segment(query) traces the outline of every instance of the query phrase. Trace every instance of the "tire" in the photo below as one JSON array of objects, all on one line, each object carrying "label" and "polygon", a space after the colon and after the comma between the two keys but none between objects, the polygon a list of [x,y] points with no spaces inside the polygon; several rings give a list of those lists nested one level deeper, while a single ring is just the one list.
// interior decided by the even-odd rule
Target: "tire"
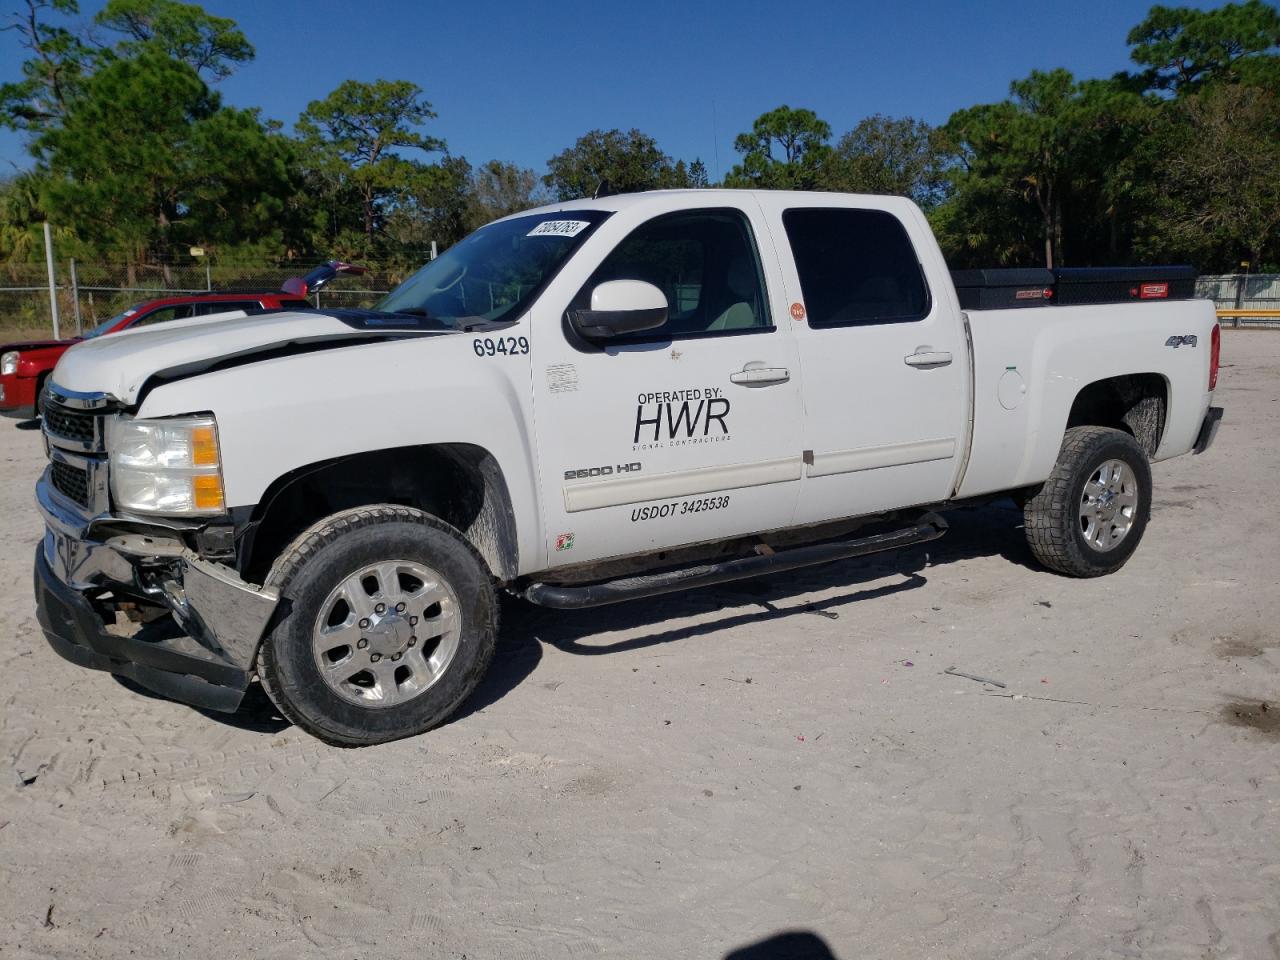
[{"label": "tire", "polygon": [[36,397],[32,416],[36,419],[43,419],[46,396],[46,389],[48,381],[48,374],[44,374],[38,381],[36,387]]},{"label": "tire", "polygon": [[270,629],[259,650],[257,671],[264,690],[286,718],[326,743],[354,748],[421,734],[446,720],[478,685],[493,654],[498,626],[498,604],[493,580],[479,555],[452,527],[421,511],[401,506],[380,505],[351,509],[326,518],[300,535],[277,560],[267,580],[288,603],[287,614]]},{"label": "tire", "polygon": [[1145,452],[1132,435],[1116,429],[1090,426],[1067,429],[1054,471],[1035,494],[1027,499],[1024,507],[1025,535],[1038,562],[1057,572],[1074,577],[1094,577],[1112,573],[1124,565],[1140,543],[1149,518],[1152,495],[1151,471]]}]

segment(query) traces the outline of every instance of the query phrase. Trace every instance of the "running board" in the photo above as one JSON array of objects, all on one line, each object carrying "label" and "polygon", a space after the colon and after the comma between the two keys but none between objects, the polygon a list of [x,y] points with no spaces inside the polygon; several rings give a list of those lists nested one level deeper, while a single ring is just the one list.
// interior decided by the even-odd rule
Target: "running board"
[{"label": "running board", "polygon": [[925,512],[915,524],[895,531],[839,541],[799,547],[721,562],[579,586],[533,582],[520,591],[524,598],[539,605],[560,609],[583,609],[723,583],[746,578],[792,570],[909,546],[937,539],[947,531],[947,522],[936,514]]}]

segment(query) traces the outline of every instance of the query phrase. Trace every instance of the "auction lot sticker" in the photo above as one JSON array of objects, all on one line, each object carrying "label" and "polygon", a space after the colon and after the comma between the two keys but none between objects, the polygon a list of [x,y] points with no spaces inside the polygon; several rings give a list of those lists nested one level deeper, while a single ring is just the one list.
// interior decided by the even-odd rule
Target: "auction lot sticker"
[{"label": "auction lot sticker", "polygon": [[541,222],[529,232],[526,236],[553,236],[574,237],[590,225],[589,221],[569,220],[551,220]]}]

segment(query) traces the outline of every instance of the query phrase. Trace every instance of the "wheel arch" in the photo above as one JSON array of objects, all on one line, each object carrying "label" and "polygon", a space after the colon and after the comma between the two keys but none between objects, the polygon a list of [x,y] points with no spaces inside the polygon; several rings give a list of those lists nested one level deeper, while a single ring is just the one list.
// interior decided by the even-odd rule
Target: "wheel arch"
[{"label": "wheel arch", "polygon": [[1149,459],[1153,458],[1164,434],[1169,409],[1170,385],[1166,376],[1158,373],[1134,373],[1099,379],[1081,388],[1074,397],[1062,433],[1074,427],[1087,426],[1109,427],[1125,431],[1136,439]]},{"label": "wheel arch", "polygon": [[338,457],[295,468],[270,483],[257,505],[233,516],[237,529],[237,557],[241,575],[253,582],[262,582],[275,559],[296,536],[316,522],[341,510],[386,502],[421,509],[454,527],[479,553],[494,578],[503,583],[515,578],[519,564],[516,520],[508,485],[498,460],[485,448],[465,442],[387,448]]}]

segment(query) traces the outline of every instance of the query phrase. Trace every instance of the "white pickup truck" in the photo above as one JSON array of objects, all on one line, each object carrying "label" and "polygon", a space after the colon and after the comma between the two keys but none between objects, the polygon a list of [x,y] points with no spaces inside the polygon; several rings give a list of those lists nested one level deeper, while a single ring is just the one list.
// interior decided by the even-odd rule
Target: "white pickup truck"
[{"label": "white pickup truck", "polygon": [[38,619],[61,655],[207,709],[234,710],[255,677],[287,718],[332,744],[363,745],[416,734],[444,721],[478,684],[494,649],[501,589],[552,607],[577,608],[653,595],[929,541],[946,531],[935,509],[1005,494],[1023,504],[1030,549],[1045,566],[1075,577],[1111,573],[1129,559],[1142,537],[1152,502],[1151,462],[1207,448],[1223,411],[1212,405],[1220,334],[1209,302],[1171,298],[1167,282],[1132,287],[1139,304],[1047,305],[1053,288],[1009,282],[1009,309],[965,310],[923,214],[906,199],[834,194],[703,190],[646,193],[557,204],[493,222],[446,251],[371,309],[195,319],[82,343],[69,350],[53,373],[43,427],[50,463],[36,490],[48,531],[35,556]]}]

